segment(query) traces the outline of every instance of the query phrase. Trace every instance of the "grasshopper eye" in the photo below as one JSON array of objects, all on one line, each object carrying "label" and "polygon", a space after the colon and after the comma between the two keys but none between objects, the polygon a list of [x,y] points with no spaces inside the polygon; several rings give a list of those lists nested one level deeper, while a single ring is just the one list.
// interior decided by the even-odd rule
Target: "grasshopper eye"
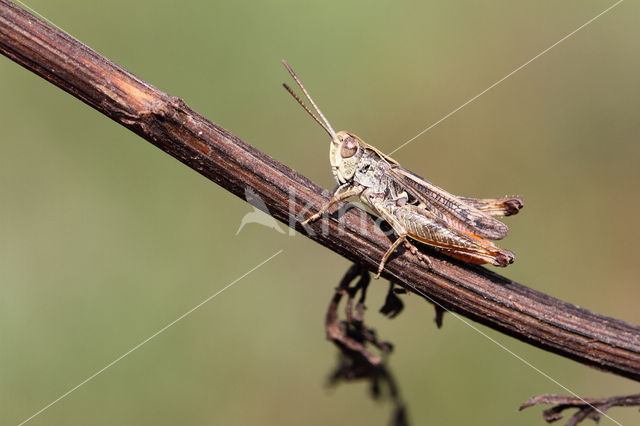
[{"label": "grasshopper eye", "polygon": [[349,158],[355,155],[358,149],[358,145],[356,141],[353,137],[349,136],[344,139],[340,152],[342,158]]}]

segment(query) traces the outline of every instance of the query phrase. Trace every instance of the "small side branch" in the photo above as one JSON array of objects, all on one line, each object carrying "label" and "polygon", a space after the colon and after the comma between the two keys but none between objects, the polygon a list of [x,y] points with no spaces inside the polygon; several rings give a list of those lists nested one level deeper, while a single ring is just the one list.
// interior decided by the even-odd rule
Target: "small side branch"
[{"label": "small side branch", "polygon": [[612,407],[621,407],[640,406],[640,394],[624,396],[616,396],[605,398],[588,398],[582,399],[572,396],[549,394],[544,394],[533,397],[520,406],[519,411],[535,405],[544,404],[554,404],[554,407],[544,410],[542,415],[544,420],[549,423],[554,422],[563,418],[565,410],[575,408],[579,410],[571,417],[565,425],[568,426],[576,426],[584,420],[589,419],[598,422],[603,413],[606,413]]}]

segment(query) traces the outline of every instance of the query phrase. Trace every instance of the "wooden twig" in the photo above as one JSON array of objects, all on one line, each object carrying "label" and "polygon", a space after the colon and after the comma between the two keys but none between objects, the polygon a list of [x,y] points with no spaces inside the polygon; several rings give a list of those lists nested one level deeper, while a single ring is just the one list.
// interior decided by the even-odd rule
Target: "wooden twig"
[{"label": "wooden twig", "polygon": [[[239,197],[249,188],[262,198],[271,214],[279,220],[300,231],[299,220],[327,202],[326,192],[303,176],[254,148],[191,109],[181,99],[170,96],[131,74],[73,38],[5,0],[0,0],[0,51],[11,59],[61,88],[139,135],[161,149]],[[428,270],[407,253],[391,258],[383,276],[432,302],[526,342],[585,364],[636,380],[640,379],[640,327],[594,313],[535,291],[485,269],[454,261],[432,251],[427,252],[434,257],[432,270]],[[374,271],[391,240],[382,234],[372,218],[352,209],[344,213],[339,219],[320,220],[312,226],[308,237],[347,258]]]},{"label": "wooden twig", "polygon": [[590,419],[596,422],[600,420],[601,416],[606,414],[609,409],[613,407],[635,407],[640,406],[640,394],[621,396],[617,396],[602,398],[579,398],[572,396],[549,394],[543,394],[531,398],[520,406],[519,411],[535,405],[544,404],[553,404],[554,406],[543,411],[543,418],[548,424],[563,419],[565,410],[576,408],[577,410],[564,426],[575,426],[585,420]]}]

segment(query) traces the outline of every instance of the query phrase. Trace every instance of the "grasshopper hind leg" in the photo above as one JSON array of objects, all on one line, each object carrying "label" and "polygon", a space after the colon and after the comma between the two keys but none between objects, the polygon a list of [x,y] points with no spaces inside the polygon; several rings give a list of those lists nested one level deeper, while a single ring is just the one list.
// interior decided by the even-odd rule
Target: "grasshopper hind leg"
[{"label": "grasshopper hind leg", "polygon": [[492,242],[476,236],[459,231],[440,220],[427,210],[418,206],[408,205],[397,207],[383,200],[374,199],[370,200],[377,212],[392,226],[398,237],[384,255],[378,269],[378,273],[375,278],[379,278],[387,260],[396,248],[403,242],[407,249],[430,268],[431,260],[409,241],[408,238],[429,245],[450,256],[469,263],[480,264],[490,263],[496,266],[503,267],[513,262],[515,257],[513,253],[495,246]]},{"label": "grasshopper hind leg", "polygon": [[415,206],[409,206],[396,210],[394,216],[401,226],[409,229],[409,237],[422,243],[429,245],[450,256],[469,263],[480,264],[488,263],[496,266],[503,267],[513,263],[515,257],[512,252],[498,247],[491,242],[475,235],[466,233],[450,226],[426,210]]},{"label": "grasshopper hind leg", "polygon": [[377,273],[374,279],[379,279],[387,260],[400,245],[401,244],[422,262],[426,263],[429,268],[431,267],[431,262],[429,258],[418,250],[416,246],[411,243],[408,239],[409,233],[401,223],[396,218],[380,205],[376,205],[375,201],[371,204],[373,204],[378,212],[392,227],[398,236],[398,237],[384,254],[378,267]]}]

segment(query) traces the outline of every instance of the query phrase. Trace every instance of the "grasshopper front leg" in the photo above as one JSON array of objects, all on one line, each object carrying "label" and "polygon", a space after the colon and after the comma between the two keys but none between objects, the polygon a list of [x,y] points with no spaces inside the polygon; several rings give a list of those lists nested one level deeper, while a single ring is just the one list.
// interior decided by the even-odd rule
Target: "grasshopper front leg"
[{"label": "grasshopper front leg", "polygon": [[336,203],[360,194],[364,189],[362,186],[349,182],[345,184],[338,187],[335,191],[332,197],[329,202],[322,207],[319,211],[301,223],[304,228],[309,222],[312,222],[320,218],[330,208]]}]

